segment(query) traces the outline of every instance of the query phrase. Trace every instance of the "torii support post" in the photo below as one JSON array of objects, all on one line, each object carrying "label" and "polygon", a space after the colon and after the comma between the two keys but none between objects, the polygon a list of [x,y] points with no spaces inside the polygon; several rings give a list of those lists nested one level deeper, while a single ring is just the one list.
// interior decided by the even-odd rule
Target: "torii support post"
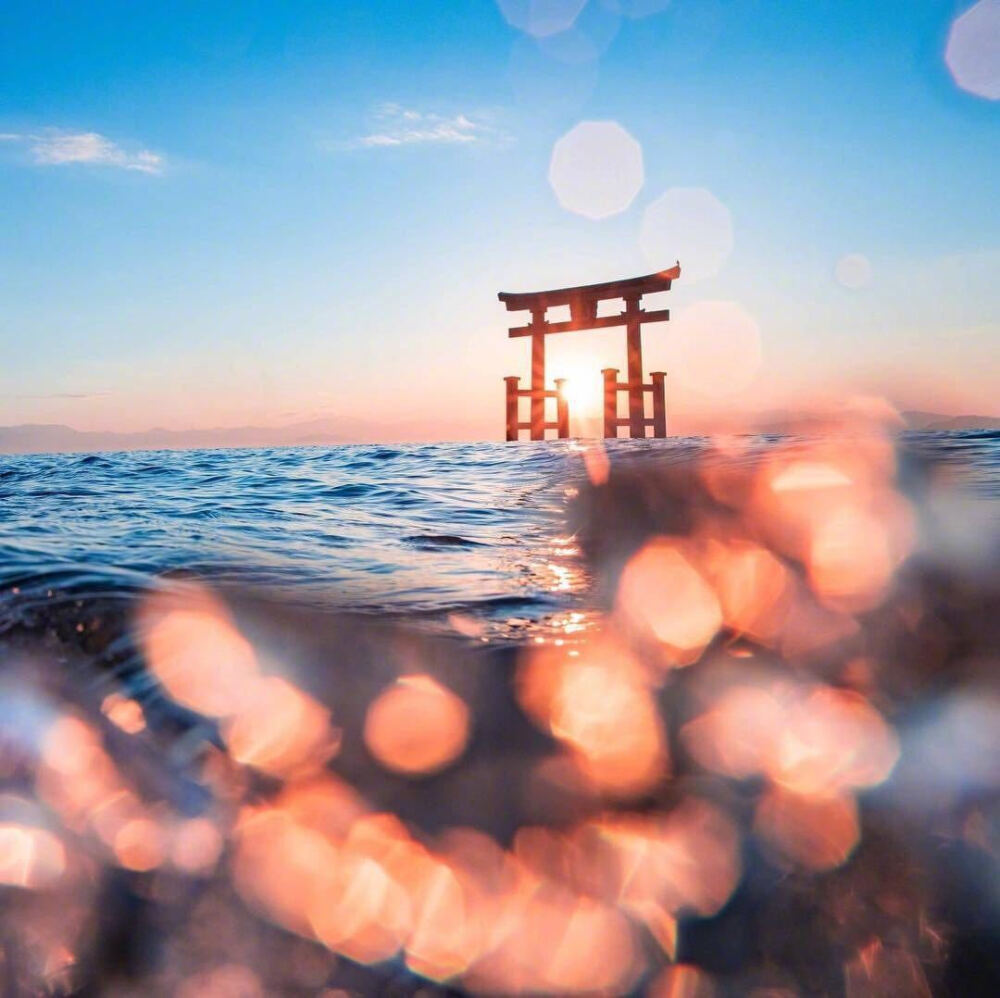
[{"label": "torii support post", "polygon": [[506,441],[514,441],[518,440],[518,406],[520,377],[515,376],[504,377],[506,388]]},{"label": "torii support post", "polygon": [[[545,355],[545,336],[550,334],[625,326],[627,337],[627,381],[623,384],[617,381],[617,369],[613,376],[613,406],[609,415],[607,371],[605,381],[605,436],[616,436],[618,425],[628,425],[630,437],[644,437],[648,426],[653,426],[654,436],[665,436],[665,408],[663,386],[655,377],[652,384],[643,383],[641,329],[644,323],[668,321],[670,312],[665,309],[645,311],[641,308],[642,295],[669,290],[673,280],[680,276],[679,262],[674,268],[645,276],[619,281],[530,293],[500,293],[498,297],[509,311],[529,311],[532,319],[527,325],[509,328],[509,337],[532,337],[531,388],[527,393],[515,388],[514,400],[528,393],[531,399],[531,415],[529,424],[521,424],[514,418],[515,440],[519,429],[529,428],[532,440],[544,440],[546,428],[558,427],[560,437],[564,437],[562,415],[554,425],[545,423],[545,399],[554,395],[560,399],[560,392],[546,392]],[[624,310],[618,314],[598,316],[598,303],[616,299],[624,301]],[[617,394],[620,390],[628,393],[629,413],[627,421],[617,419]],[[570,318],[550,322],[545,318],[548,308],[569,306]],[[645,392],[652,392],[654,397],[654,419],[645,418]],[[510,440],[511,425],[508,402],[507,433]]]},{"label": "torii support post", "polygon": [[618,369],[612,368],[602,369],[604,384],[603,398],[604,402],[604,438],[616,438],[618,422],[617,413],[618,383]]},{"label": "torii support post", "polygon": [[[519,376],[505,376],[506,426],[506,441],[518,441],[521,430],[529,430],[532,434],[532,439],[545,439],[545,430],[556,430],[559,439],[569,438],[569,404],[564,395],[563,388],[566,379],[555,379],[555,390],[527,388],[521,389]],[[526,422],[519,421],[519,401],[522,397],[530,400],[532,412],[530,421]],[[544,421],[544,408],[547,399],[554,399],[556,403],[556,422]],[[537,406],[542,408],[542,420],[540,424],[535,423],[534,412]],[[535,436],[536,427],[539,435]]]},{"label": "torii support post", "polygon": [[664,438],[666,434],[665,376],[667,372],[651,372],[653,404],[653,437],[658,438]]},{"label": "torii support post", "polygon": [[640,295],[631,295],[625,298],[625,310],[627,342],[628,401],[629,409],[629,435],[633,438],[645,437],[645,416],[642,365],[641,330],[641,311],[639,307]]},{"label": "torii support post", "polygon": [[[637,393],[635,383],[631,381],[622,382],[618,380],[619,370],[615,368],[602,369],[604,384],[604,438],[617,438],[619,426],[629,427],[629,436],[643,438],[647,427],[652,425],[654,438],[666,437],[665,372],[652,372],[651,383],[639,383]],[[618,398],[620,393],[628,393],[630,411],[628,417],[622,418],[618,417]],[[645,392],[653,395],[653,418],[646,418],[644,412],[644,401]],[[632,406],[635,394],[639,395],[640,403],[643,407],[640,411],[637,432]]]}]

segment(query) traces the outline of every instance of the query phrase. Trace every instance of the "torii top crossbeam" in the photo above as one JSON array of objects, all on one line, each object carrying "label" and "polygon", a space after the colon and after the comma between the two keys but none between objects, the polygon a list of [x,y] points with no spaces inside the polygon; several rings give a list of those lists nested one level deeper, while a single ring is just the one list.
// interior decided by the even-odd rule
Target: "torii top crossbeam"
[{"label": "torii top crossbeam", "polygon": [[[645,276],[616,281],[546,291],[522,293],[500,292],[497,296],[509,311],[532,311],[532,325],[510,328],[509,337],[529,336],[538,332],[536,323],[543,322],[545,334],[609,327],[626,324],[626,315],[596,317],[598,301],[621,299],[638,301],[644,294],[670,290],[673,279],[680,277],[679,263],[674,268]],[[570,307],[571,317],[569,321],[551,323],[543,321],[546,308],[565,305]],[[644,313],[644,321],[663,321],[670,316],[666,310]]]},{"label": "torii top crossbeam", "polygon": [[505,304],[508,311],[515,311],[544,309],[553,306],[569,305],[572,311],[585,303],[629,297],[670,290],[672,281],[680,276],[680,267],[678,263],[672,268],[650,275],[615,281],[545,291],[520,293],[514,292],[499,292],[498,299]]},{"label": "torii top crossbeam", "polygon": [[[544,337],[551,334],[622,326],[626,326],[628,355],[628,381],[620,388],[628,392],[630,436],[643,436],[645,431],[643,392],[649,387],[643,384],[641,345],[641,324],[669,320],[668,309],[645,311],[639,306],[643,295],[670,290],[673,280],[679,278],[681,272],[679,263],[672,268],[652,274],[623,280],[543,291],[522,293],[500,292],[498,297],[508,311],[531,311],[531,321],[526,325],[509,328],[509,337],[532,337],[531,389],[527,392],[532,402],[531,431],[533,439],[544,439],[545,359]],[[617,315],[597,316],[600,301],[623,299],[625,309]],[[549,307],[569,306],[570,319],[551,322],[545,319]],[[606,412],[606,431],[615,418],[614,412]],[[512,428],[508,424],[508,438]],[[612,387],[617,391],[616,381]]]}]

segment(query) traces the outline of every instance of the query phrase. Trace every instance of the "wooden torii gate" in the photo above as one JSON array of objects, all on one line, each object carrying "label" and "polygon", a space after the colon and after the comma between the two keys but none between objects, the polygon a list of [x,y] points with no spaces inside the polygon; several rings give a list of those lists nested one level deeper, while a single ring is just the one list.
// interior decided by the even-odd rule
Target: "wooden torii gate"
[{"label": "wooden torii gate", "polygon": [[[667,291],[680,273],[680,264],[655,274],[618,281],[532,293],[498,293],[508,311],[531,311],[530,324],[509,328],[509,337],[532,337],[531,388],[521,390],[518,376],[506,377],[506,440],[518,440],[521,429],[529,429],[531,440],[543,440],[547,429],[556,429],[560,439],[569,437],[569,409],[561,390],[564,379],[555,379],[555,390],[546,390],[545,359],[545,336],[550,334],[625,326],[627,338],[627,382],[618,382],[618,368],[604,369],[604,437],[616,437],[619,425],[628,426],[631,438],[646,437],[646,426],[653,426],[653,437],[666,437],[665,372],[651,372],[651,383],[643,383],[641,328],[644,323],[668,321],[669,309],[645,311],[639,305],[644,294]],[[614,299],[624,300],[624,310],[617,315],[597,316],[599,302]],[[546,320],[547,308],[569,305],[570,320],[551,322]],[[628,392],[629,416],[621,420],[617,414],[618,392]],[[545,421],[545,402],[549,397],[557,400],[557,418],[554,423]],[[518,412],[521,397],[531,399],[530,422],[520,422]],[[653,417],[645,418],[645,392],[653,394]]]}]

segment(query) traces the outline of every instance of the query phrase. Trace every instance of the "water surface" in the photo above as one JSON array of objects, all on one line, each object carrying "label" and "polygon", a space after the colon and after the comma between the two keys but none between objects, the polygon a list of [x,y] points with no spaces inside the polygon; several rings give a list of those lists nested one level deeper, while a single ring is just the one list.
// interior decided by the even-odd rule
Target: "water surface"
[{"label": "water surface", "polygon": [[[579,446],[573,442],[354,446],[3,456],[0,468],[0,627],[40,601],[117,593],[125,598],[164,574],[180,572],[219,582],[238,581],[277,589],[311,605],[416,616],[441,622],[456,614],[483,622],[490,633],[523,637],[533,629],[588,609],[587,577],[566,522],[566,505],[585,477]],[[1000,435],[991,432],[911,433],[905,440],[911,450],[952,467],[970,494],[987,499],[1000,498]],[[614,441],[609,445],[612,460],[646,452],[677,461],[705,451],[705,440],[678,438],[662,441]],[[757,452],[766,451],[771,438],[757,438]]]}]

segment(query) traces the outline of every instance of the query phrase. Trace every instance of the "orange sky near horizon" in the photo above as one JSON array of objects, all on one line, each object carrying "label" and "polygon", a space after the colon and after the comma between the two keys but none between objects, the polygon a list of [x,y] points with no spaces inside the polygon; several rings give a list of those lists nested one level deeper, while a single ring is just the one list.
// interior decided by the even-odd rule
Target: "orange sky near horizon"
[{"label": "orange sky near horizon", "polygon": [[[432,322],[417,313],[413,355],[403,350],[388,356],[376,350],[345,372],[334,341],[316,341],[310,350],[253,352],[206,345],[199,353],[161,351],[153,365],[133,365],[128,356],[94,366],[93,381],[119,384],[118,390],[78,397],[22,398],[0,407],[4,423],[53,422],[79,430],[133,432],[157,427],[184,430],[253,425],[275,427],[317,419],[332,419],[357,439],[502,439],[504,373],[518,373],[528,383],[529,340],[506,338],[507,326],[521,323],[521,313],[507,313],[498,302],[479,302],[477,333],[430,336]],[[798,344],[793,330],[765,320],[735,302],[705,300],[678,281],[673,291],[645,299],[644,308],[672,307],[672,321],[643,327],[644,370],[666,370],[668,418],[675,426],[708,425],[759,412],[834,410],[852,395],[879,396],[901,410],[914,409],[957,415],[997,416],[997,367],[991,327],[946,336],[926,327],[900,347],[900,335],[869,343],[852,353],[831,331]],[[626,368],[624,328],[551,335],[547,339],[547,376],[569,378],[573,433],[600,435],[602,367]]]}]

